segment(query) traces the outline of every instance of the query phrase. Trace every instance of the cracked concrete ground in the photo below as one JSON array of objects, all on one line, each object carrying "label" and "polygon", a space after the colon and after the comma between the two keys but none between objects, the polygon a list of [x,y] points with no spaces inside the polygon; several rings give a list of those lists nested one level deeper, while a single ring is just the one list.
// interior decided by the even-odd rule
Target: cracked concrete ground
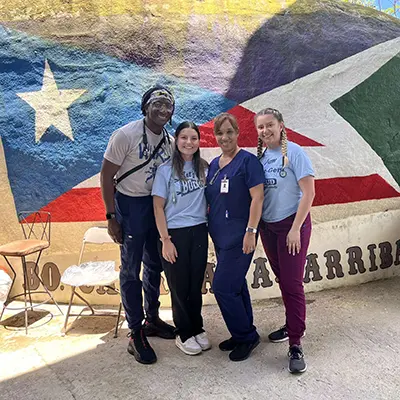
[{"label": "cracked concrete ground", "polygon": [[[264,300],[254,304],[255,322],[263,341],[248,360],[238,363],[229,362],[228,354],[218,351],[217,343],[229,337],[217,306],[206,306],[203,313],[206,328],[214,345],[213,349],[195,357],[186,356],[175,347],[174,342],[156,338],[149,339],[158,355],[158,363],[148,366],[138,364],[126,350],[128,329],[124,323],[117,339],[112,338],[114,318],[81,318],[65,338],[59,334],[63,318],[56,313],[53,306],[46,307],[55,314],[50,322],[43,324],[50,314],[35,323],[26,337],[24,331],[15,331],[0,326],[0,400],[48,400],[130,399],[153,400],[182,399],[186,400],[213,399],[241,400],[248,399],[347,399],[400,399],[400,380],[398,354],[400,343],[400,277],[389,280],[373,282],[359,286],[307,294],[308,308],[307,333],[303,341],[308,367],[306,374],[294,376],[287,373],[287,343],[275,344],[267,342],[267,333],[283,324],[284,312],[280,299]],[[171,318],[170,310],[162,310],[163,318]],[[22,318],[10,321],[20,323]]]}]

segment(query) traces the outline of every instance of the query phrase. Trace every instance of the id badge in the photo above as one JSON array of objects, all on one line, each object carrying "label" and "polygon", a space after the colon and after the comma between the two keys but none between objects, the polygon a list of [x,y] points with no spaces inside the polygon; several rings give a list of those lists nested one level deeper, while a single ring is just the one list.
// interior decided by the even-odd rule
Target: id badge
[{"label": "id badge", "polygon": [[225,176],[221,181],[220,193],[228,193],[229,191],[229,179]]}]

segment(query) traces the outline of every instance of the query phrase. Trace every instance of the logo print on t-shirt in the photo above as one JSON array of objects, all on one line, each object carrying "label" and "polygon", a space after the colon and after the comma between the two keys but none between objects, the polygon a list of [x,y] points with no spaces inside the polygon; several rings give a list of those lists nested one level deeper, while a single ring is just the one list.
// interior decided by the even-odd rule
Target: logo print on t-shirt
[{"label": "logo print on t-shirt", "polygon": [[151,180],[153,180],[155,176],[157,171],[158,165],[154,164],[153,164],[145,171],[146,175],[146,177],[145,182],[147,183]]},{"label": "logo print on t-shirt", "polygon": [[[146,177],[145,182],[147,183],[152,180],[154,180],[157,170],[158,166],[169,159],[170,157],[162,146],[158,151],[156,155],[154,156],[152,161],[150,161],[149,166],[145,171]],[[139,158],[146,156],[146,161],[150,156],[156,146],[148,145],[149,150],[148,157],[143,150],[143,143],[140,143],[139,148]]]},{"label": "logo print on t-shirt", "polygon": [[175,179],[175,182],[179,182],[179,188],[177,191],[177,195],[184,196],[190,193],[192,193],[204,187],[204,183],[199,180],[194,171],[188,171],[183,173],[185,173],[186,180],[183,180]]}]

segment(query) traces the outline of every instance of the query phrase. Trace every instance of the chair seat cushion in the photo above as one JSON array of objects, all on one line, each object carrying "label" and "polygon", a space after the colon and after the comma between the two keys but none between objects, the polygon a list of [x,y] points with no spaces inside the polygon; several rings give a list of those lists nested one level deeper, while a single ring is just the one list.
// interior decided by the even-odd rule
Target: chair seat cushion
[{"label": "chair seat cushion", "polygon": [[79,265],[73,265],[67,268],[62,275],[61,282],[64,284],[77,287],[78,286],[100,286],[109,285],[119,279],[119,272],[115,270],[115,261],[97,261],[95,262],[86,262]]},{"label": "chair seat cushion", "polygon": [[45,249],[49,247],[49,242],[47,241],[32,239],[25,239],[23,240],[19,240],[8,243],[0,246],[0,254],[4,256],[25,256],[39,251]]}]

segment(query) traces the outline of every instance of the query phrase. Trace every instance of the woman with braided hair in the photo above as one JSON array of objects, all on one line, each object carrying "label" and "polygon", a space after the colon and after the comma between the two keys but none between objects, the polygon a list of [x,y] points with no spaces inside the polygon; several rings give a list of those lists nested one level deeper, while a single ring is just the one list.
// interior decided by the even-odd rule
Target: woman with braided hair
[{"label": "woman with braided hair", "polygon": [[286,312],[286,323],[282,328],[270,334],[269,339],[273,342],[282,342],[289,339],[289,372],[294,373],[302,373],[307,369],[301,345],[301,339],[304,335],[305,329],[306,307],[303,280],[307,251],[311,234],[311,224],[310,211],[315,194],[314,181],[314,173],[310,160],[301,147],[294,143],[288,141],[282,115],[277,109],[267,108],[258,113],[255,118],[255,123],[258,134],[258,155],[264,170],[265,177],[263,211],[259,228],[261,240],[272,269],[279,283]]}]

